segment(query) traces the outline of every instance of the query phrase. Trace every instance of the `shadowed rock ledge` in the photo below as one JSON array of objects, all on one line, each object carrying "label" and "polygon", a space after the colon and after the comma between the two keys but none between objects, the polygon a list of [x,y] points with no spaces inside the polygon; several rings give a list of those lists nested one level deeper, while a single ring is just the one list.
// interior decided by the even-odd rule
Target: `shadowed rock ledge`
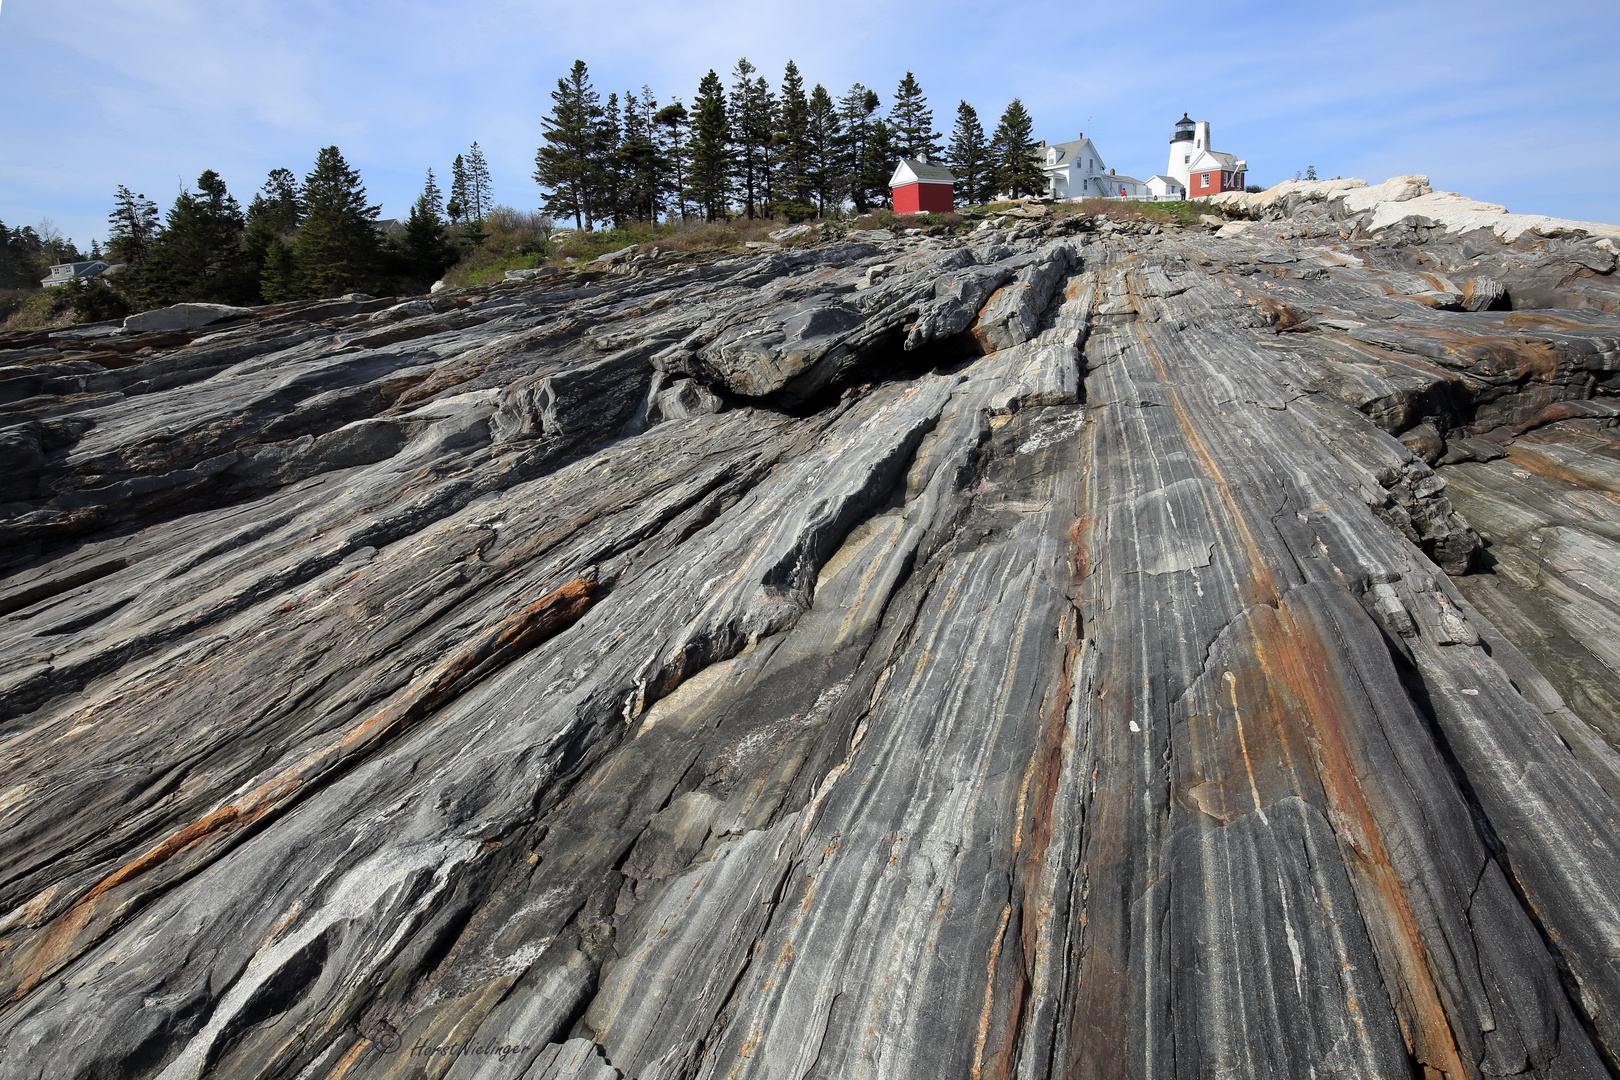
[{"label": "shadowed rock ledge", "polygon": [[1293,184],[1218,200],[1234,219],[1217,230],[1008,215],[962,237],[839,238],[750,258],[677,257],[400,302],[359,298],[265,308],[227,327],[136,336],[96,327],[0,343],[0,829],[0,1077],[686,1078],[1610,1077],[1620,1043],[1620,229],[1511,214],[1402,179]]}]

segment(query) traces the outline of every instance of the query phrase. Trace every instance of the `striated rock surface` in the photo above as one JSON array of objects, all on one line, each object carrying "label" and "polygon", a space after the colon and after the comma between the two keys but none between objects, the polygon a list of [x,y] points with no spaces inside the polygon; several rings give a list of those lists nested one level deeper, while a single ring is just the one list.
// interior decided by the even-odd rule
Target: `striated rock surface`
[{"label": "striated rock surface", "polygon": [[1620,301],[1611,228],[1513,216],[1403,179],[1296,184],[1216,201],[1233,217],[1215,231],[1010,213],[962,237],[816,232],[750,257],[611,258],[601,267],[406,300],[356,298],[258,309],[241,326],[138,334],[99,326],[0,340],[0,829],[0,1077],[690,1078],[1611,1076],[1620,1050]]}]

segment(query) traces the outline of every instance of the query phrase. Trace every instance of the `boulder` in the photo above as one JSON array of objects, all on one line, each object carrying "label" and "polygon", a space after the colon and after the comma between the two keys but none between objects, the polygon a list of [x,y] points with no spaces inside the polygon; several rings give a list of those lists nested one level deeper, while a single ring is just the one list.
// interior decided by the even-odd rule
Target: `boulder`
[{"label": "boulder", "polygon": [[127,331],[187,330],[201,328],[212,324],[251,316],[254,312],[250,308],[204,303],[182,303],[167,308],[144,312],[126,317],[122,327]]}]

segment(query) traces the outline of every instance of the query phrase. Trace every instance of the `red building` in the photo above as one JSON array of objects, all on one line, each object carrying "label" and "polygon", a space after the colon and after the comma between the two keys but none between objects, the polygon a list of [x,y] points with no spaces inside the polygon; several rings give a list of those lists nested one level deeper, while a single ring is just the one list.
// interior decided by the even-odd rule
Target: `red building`
[{"label": "red building", "polygon": [[954,210],[954,176],[941,165],[918,159],[902,159],[890,181],[894,212],[905,214],[925,212],[945,213]]}]

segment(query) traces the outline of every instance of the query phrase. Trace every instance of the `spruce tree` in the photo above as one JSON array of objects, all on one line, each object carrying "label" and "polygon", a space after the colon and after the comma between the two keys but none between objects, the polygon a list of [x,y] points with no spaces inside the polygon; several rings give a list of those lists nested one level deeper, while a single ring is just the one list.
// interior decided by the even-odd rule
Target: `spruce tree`
[{"label": "spruce tree", "polygon": [[296,293],[294,278],[276,279],[267,286],[266,274],[273,261],[285,268],[290,258],[290,244],[302,216],[302,205],[296,176],[289,169],[277,168],[270,172],[260,192],[256,193],[247,213],[245,244],[261,296],[268,300],[286,299]]},{"label": "spruce tree", "polygon": [[668,183],[664,190],[675,198],[672,216],[677,215],[684,221],[688,216],[687,188],[688,150],[685,134],[691,116],[678,98],[672,104],[659,110],[653,118],[654,129],[663,131],[661,151],[668,163]]},{"label": "spruce tree", "polygon": [[452,163],[451,172],[452,179],[448,211],[452,222],[457,222],[463,217],[471,218],[468,170],[463,155],[458,154]]},{"label": "spruce tree", "polygon": [[463,201],[469,219],[481,227],[492,204],[492,183],[490,171],[479,144],[474,140],[464,162],[465,178],[465,197]]},{"label": "spruce tree", "polygon": [[730,105],[731,133],[733,149],[732,158],[736,187],[742,198],[745,217],[754,218],[759,216],[771,198],[770,168],[772,139],[774,135],[775,103],[764,77],[755,77],[755,67],[742,57],[734,68]]},{"label": "spruce tree", "polygon": [[197,179],[198,192],[181,191],[139,274],[135,292],[142,302],[155,306],[180,302],[214,302],[238,304],[251,300],[257,291],[256,271],[244,245],[245,218],[217,172],[207,170]]},{"label": "spruce tree", "polygon": [[964,100],[960,102],[946,160],[956,179],[955,190],[964,204],[972,205],[988,201],[987,183],[990,173],[987,147],[982,126],[973,107]]},{"label": "spruce tree", "polygon": [[293,248],[299,290],[309,297],[327,297],[360,290],[370,284],[381,245],[375,223],[380,207],[369,205],[359,172],[350,168],[335,145],[320,150],[314,169],[306,178],[302,189],[305,215]]},{"label": "spruce tree", "polygon": [[726,216],[729,204],[732,171],[731,150],[733,143],[725,89],[718,74],[712,68],[700,82],[694,101],[692,131],[689,143],[690,163],[687,193],[709,222]]},{"label": "spruce tree", "polygon": [[825,217],[830,206],[836,206],[841,200],[843,131],[837,107],[824,85],[817,84],[811,92],[808,103],[806,136],[809,147],[810,168],[808,178],[815,197],[818,214]]},{"label": "spruce tree", "polygon": [[404,228],[403,245],[407,259],[414,273],[423,280],[431,281],[439,277],[456,259],[456,254],[448,239],[446,225],[441,213],[442,195],[432,172],[429,168],[423,192],[413,204]]},{"label": "spruce tree", "polygon": [[908,71],[898,86],[894,103],[889,114],[889,125],[899,155],[908,158],[924,159],[937,158],[940,153],[939,136],[933,129],[933,118],[920,87],[912,73]]},{"label": "spruce tree", "polygon": [[250,225],[263,220],[280,235],[290,234],[296,229],[302,217],[302,204],[296,176],[290,169],[276,168],[269,173],[266,182],[260,192],[256,194],[248,212],[248,220]]},{"label": "spruce tree", "polygon": [[775,136],[775,203],[771,208],[773,215],[785,216],[791,221],[799,221],[814,214],[813,154],[809,136],[809,103],[804,89],[802,77],[795,63],[788,60],[781,88],[779,122]]},{"label": "spruce tree", "polygon": [[115,197],[115,208],[109,216],[109,235],[107,254],[112,262],[128,264],[131,270],[137,270],[146,263],[159,230],[160,219],[157,205],[142,194],[134,194],[125,185],[119,185]]},{"label": "spruce tree", "polygon": [[601,117],[600,100],[590,82],[587,67],[583,61],[576,60],[568,76],[561,78],[551,96],[554,104],[549,116],[543,118],[545,144],[537,152],[534,179],[546,193],[542,208],[556,217],[574,217],[576,229],[590,229],[595,215],[595,186],[593,182]]},{"label": "spruce tree", "polygon": [[1032,120],[1019,99],[1015,98],[1005,111],[992,137],[990,155],[993,171],[993,187],[996,194],[1012,198],[1045,195],[1046,183],[1041,166],[1033,152],[1037,148],[1032,136]]},{"label": "spruce tree", "polygon": [[631,92],[626,94],[622,125],[622,137],[617,155],[621,187],[621,197],[626,217],[640,221],[656,221],[667,165],[659,151],[652,121],[657,108],[649,87],[644,87],[640,97]]},{"label": "spruce tree", "polygon": [[840,112],[844,130],[844,164],[850,197],[856,211],[862,214],[883,202],[888,196],[887,183],[897,162],[890,160],[892,149],[886,126],[877,114],[881,103],[878,94],[856,82],[840,101]]},{"label": "spruce tree", "polygon": [[599,209],[599,217],[616,225],[624,221],[625,213],[620,152],[623,134],[622,115],[617,93],[610,93],[597,126],[592,157],[591,185],[594,191],[593,202]]}]

